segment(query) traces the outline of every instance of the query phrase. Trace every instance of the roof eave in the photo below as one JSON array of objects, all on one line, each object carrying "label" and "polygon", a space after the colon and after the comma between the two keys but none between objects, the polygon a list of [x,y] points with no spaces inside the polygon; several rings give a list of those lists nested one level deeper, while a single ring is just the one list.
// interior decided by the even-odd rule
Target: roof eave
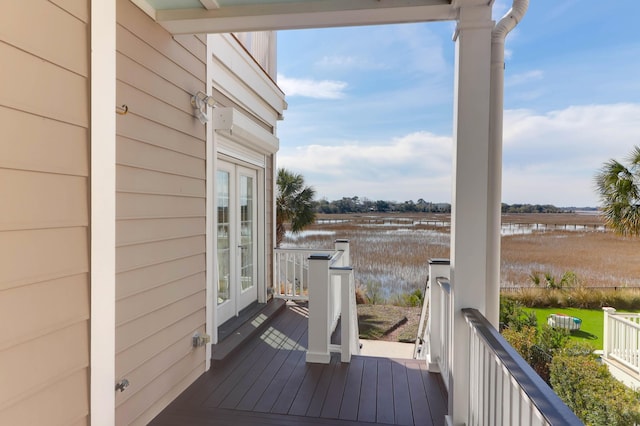
[{"label": "roof eave", "polygon": [[449,0],[407,0],[400,2],[358,0],[346,2],[342,0],[329,0],[315,3],[304,2],[229,6],[209,10],[203,9],[155,10],[151,16],[171,34],[221,33],[283,29],[295,29],[404,23],[455,20],[457,16],[457,10]]}]

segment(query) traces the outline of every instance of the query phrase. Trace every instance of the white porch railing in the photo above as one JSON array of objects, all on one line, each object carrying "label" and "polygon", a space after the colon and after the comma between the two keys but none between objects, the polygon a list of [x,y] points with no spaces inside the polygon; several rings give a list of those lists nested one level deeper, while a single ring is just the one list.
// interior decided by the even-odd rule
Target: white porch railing
[{"label": "white porch railing", "polygon": [[463,313],[470,330],[469,361],[469,383],[464,385],[469,388],[469,408],[467,425],[511,425],[532,426],[555,425],[570,426],[583,424],[575,415],[517,352],[500,334],[477,309],[463,309]]},{"label": "white porch railing", "polygon": [[273,292],[274,297],[290,300],[308,300],[309,272],[309,257],[313,254],[334,254],[336,250],[291,249],[275,248],[274,253],[274,259],[275,269],[274,273],[275,281]]},{"label": "white porch railing", "polygon": [[[430,372],[439,372],[444,378],[449,376],[451,339],[451,287],[449,283],[449,274],[450,264],[448,259],[430,259],[429,264],[429,275],[425,302],[423,306],[414,355],[416,359],[426,359]],[[449,380],[444,380],[445,386],[448,390]],[[425,314],[427,315],[426,326],[423,328]]]},{"label": "white porch railing", "polygon": [[[336,250],[333,254],[321,253],[315,253],[309,256],[308,280],[309,320],[308,347],[306,362],[319,363],[330,363],[330,352],[341,352],[341,362],[349,362],[352,354],[359,354],[359,349],[357,313],[355,298],[355,284],[353,270],[350,265],[349,244],[347,240],[337,240],[336,245]],[[339,319],[341,326],[341,344],[337,346],[330,343],[331,336],[337,325]]]},{"label": "white porch railing", "polygon": [[604,314],[603,358],[608,361],[614,360],[633,372],[640,380],[640,314],[626,313],[617,313],[614,308],[604,307]]},{"label": "white porch railing", "polygon": [[[420,352],[425,354],[429,371],[441,373],[443,381],[449,393],[449,414],[446,419],[451,425],[453,412],[464,412],[465,424],[469,426],[518,425],[561,425],[565,426],[582,425],[582,423],[516,351],[504,339],[482,314],[477,309],[463,309],[459,312],[454,312],[455,285],[450,284],[450,270],[449,261],[445,259],[436,259],[429,262],[429,318],[423,336],[424,342]],[[468,339],[462,339],[464,347],[454,347],[453,324],[456,315],[461,315],[468,326]],[[463,363],[465,371],[452,369],[454,356],[469,360]],[[466,401],[455,400],[452,387],[463,388]]]}]

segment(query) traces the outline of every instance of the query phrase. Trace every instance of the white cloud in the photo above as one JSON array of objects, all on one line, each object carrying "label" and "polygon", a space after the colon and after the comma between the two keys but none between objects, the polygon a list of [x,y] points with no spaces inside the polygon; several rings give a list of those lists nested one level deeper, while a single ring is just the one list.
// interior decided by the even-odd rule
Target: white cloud
[{"label": "white cloud", "polygon": [[551,203],[561,206],[573,206],[596,205],[598,200],[593,184],[593,177],[604,162],[611,158],[623,159],[640,139],[640,104],[611,104],[574,106],[542,114],[527,110],[505,110],[503,190],[503,199],[507,202]]},{"label": "white cloud", "polygon": [[[559,206],[595,206],[599,202],[593,184],[593,177],[604,162],[611,158],[625,159],[634,144],[640,144],[640,104],[621,104],[572,106],[564,109],[543,113],[526,110],[509,110],[505,112],[503,187],[503,201],[507,203],[550,203]],[[283,147],[278,157],[279,166],[290,168],[303,174],[308,182],[318,190],[318,195],[333,199],[356,195],[363,197],[401,201],[422,199],[449,202],[451,195],[452,138],[421,131],[388,140],[368,141],[325,141],[293,148]]]},{"label": "white cloud", "polygon": [[451,138],[432,134],[428,132],[417,132],[387,141],[380,141],[372,143],[350,142],[321,145],[317,144],[298,147],[287,152],[281,152],[278,157],[278,166],[288,168],[304,174],[306,181],[317,189],[319,197],[325,196],[331,199],[337,199],[343,196],[354,195],[376,199],[415,200],[422,198],[440,201],[449,201],[451,188]]},{"label": "white cloud", "polygon": [[330,80],[321,80],[303,79],[289,78],[281,74],[278,74],[277,80],[280,87],[288,97],[299,96],[320,99],[339,99],[345,96],[344,91],[347,86],[346,82]]}]

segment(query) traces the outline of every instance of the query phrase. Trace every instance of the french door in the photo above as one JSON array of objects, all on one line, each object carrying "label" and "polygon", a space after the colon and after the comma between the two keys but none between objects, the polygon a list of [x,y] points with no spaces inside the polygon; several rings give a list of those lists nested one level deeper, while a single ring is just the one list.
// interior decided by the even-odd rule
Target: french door
[{"label": "french door", "polygon": [[257,279],[257,174],[255,170],[218,160],[218,169],[216,173],[217,227],[217,266],[218,270],[217,307],[218,325],[237,315],[239,311],[257,299],[258,292]]}]

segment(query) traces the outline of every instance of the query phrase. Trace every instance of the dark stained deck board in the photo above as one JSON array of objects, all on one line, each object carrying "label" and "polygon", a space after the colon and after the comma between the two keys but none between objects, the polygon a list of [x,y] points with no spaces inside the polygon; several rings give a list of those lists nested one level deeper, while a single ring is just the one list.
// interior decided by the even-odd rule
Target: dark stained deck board
[{"label": "dark stained deck board", "polygon": [[328,371],[328,366],[320,364],[309,364],[304,379],[292,404],[288,414],[302,416],[306,415],[312,400],[313,396],[326,368]]},{"label": "dark stained deck board", "polygon": [[394,403],[395,423],[399,425],[411,426],[414,425],[408,382],[407,375],[406,364],[395,361],[392,364],[392,372]]},{"label": "dark stained deck board", "polygon": [[[247,359],[254,353],[255,349],[260,344],[261,340],[256,338],[251,340],[233,357],[227,361],[214,366],[209,371],[203,375],[174,401],[171,405],[197,407],[202,405],[214,390],[238,369],[242,370],[240,367],[247,364]],[[282,315],[275,318],[268,329],[262,335],[267,334],[271,328],[286,332],[285,327],[295,326],[296,325]]]},{"label": "dark stained deck board", "polygon": [[415,425],[428,424],[432,423],[433,421],[427,400],[427,397],[420,367],[418,363],[412,362],[414,363],[407,363],[407,376],[411,399],[411,404],[414,423]]},{"label": "dark stained deck board", "polygon": [[297,364],[302,361],[304,361],[304,353],[301,351],[290,351],[289,355],[278,372],[254,407],[253,411],[264,412],[270,412],[275,403]]},{"label": "dark stained deck board", "polygon": [[272,413],[282,414],[286,414],[288,413],[302,383],[306,374],[307,366],[304,352],[293,370],[271,410]]},{"label": "dark stained deck board", "polygon": [[[267,358],[271,359],[279,350],[271,346],[277,344],[282,345],[284,340],[295,330],[299,324],[293,321],[282,324],[278,323],[269,328],[260,335],[264,338],[258,339],[258,345],[251,345],[249,354],[240,365],[244,368],[234,368],[231,374],[227,376],[225,380],[217,386],[204,403],[207,406],[219,406],[228,395],[236,389],[245,376],[249,382],[254,381],[256,377],[255,372],[251,369]],[[240,351],[245,353],[245,350]]]},{"label": "dark stained deck board", "polygon": [[350,365],[343,363],[337,363],[332,375],[331,382],[329,386],[326,398],[323,405],[320,417],[336,419],[338,418],[342,400],[344,395],[344,390]]},{"label": "dark stained deck board", "polygon": [[[290,351],[279,350],[276,355],[272,358],[270,362],[259,375],[252,387],[252,391],[245,394],[241,401],[237,404],[236,409],[245,410],[252,410],[278,373],[286,359],[290,355]],[[303,335],[306,330],[304,322],[297,327],[291,336],[291,339],[297,341]]]},{"label": "dark stained deck board", "polygon": [[341,363],[338,354],[332,354],[330,364],[306,364],[307,322],[304,308],[288,307],[257,336],[250,340],[229,359],[212,367],[150,423],[155,426],[226,425],[234,426],[313,425],[359,426],[379,424],[422,425],[427,426],[444,424],[447,396],[438,374],[428,372],[424,361],[353,356],[351,363]]},{"label": "dark stained deck board", "polygon": [[386,359],[379,359],[377,365],[378,369],[377,370],[378,377],[377,388],[377,412],[376,421],[382,423],[395,424],[394,401],[394,395],[389,391],[393,389],[392,368],[391,361]]},{"label": "dark stained deck board", "polygon": [[436,425],[445,417],[447,410],[447,401],[444,396],[446,392],[439,376],[434,373],[429,372],[426,365],[420,365],[423,381],[426,393],[432,420]]},{"label": "dark stained deck board", "polygon": [[215,408],[204,408],[196,412],[189,410],[178,410],[164,414],[153,420],[150,426],[271,426],[372,426],[376,424],[365,422],[359,422],[347,421],[336,419],[329,419],[268,413],[262,413],[224,409]]},{"label": "dark stained deck board", "polygon": [[[260,389],[264,391],[273,378],[275,373],[279,370],[287,352],[269,346],[261,350],[259,349],[254,349],[259,356],[258,360],[254,362],[252,366],[240,381],[234,384],[231,392],[227,395],[219,406],[222,408],[236,408],[245,396],[253,395],[260,393]],[[292,332],[290,338],[297,343],[299,339],[303,337],[305,328],[300,323]],[[253,406],[246,408],[251,409]]]},{"label": "dark stained deck board", "polygon": [[364,360],[363,375],[360,394],[358,417],[358,421],[371,422],[375,422],[377,417],[377,358],[365,358]]},{"label": "dark stained deck board", "polygon": [[359,401],[364,365],[364,359],[360,358],[354,358],[351,362],[348,373],[344,391],[344,395],[342,401],[339,414],[339,418],[345,420],[357,420],[358,414]]},{"label": "dark stained deck board", "polygon": [[334,371],[339,363],[337,356],[332,356],[329,364],[324,366],[323,374],[320,378],[310,402],[306,415],[312,417],[320,417],[322,409],[331,381]]}]

